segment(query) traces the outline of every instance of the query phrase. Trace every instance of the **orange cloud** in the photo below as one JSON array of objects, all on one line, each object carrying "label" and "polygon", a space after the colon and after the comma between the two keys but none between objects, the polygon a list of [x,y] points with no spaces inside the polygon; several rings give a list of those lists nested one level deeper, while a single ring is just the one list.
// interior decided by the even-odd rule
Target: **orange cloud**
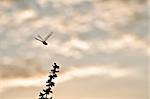
[{"label": "orange cloud", "polygon": [[[76,68],[72,68],[68,70],[67,70],[63,73],[61,73],[56,81],[58,83],[62,83],[66,82],[70,80],[73,80],[75,78],[85,78],[93,76],[107,76],[115,79],[125,77],[134,77],[136,76],[136,72],[132,70],[126,69],[116,68],[112,68],[112,66],[107,66],[103,65],[101,66],[88,66]],[[40,76],[39,74],[38,77],[34,76],[34,77],[25,78],[21,78],[5,79],[0,79],[1,89],[0,87],[1,91],[2,91],[10,87],[27,86],[41,86],[43,83],[44,85],[47,78],[46,75]]]}]

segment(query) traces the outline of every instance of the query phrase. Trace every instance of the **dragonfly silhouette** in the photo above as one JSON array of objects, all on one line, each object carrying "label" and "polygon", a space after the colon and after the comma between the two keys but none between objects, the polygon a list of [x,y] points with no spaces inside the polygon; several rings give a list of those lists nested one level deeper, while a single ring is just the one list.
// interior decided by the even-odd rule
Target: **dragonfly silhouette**
[{"label": "dragonfly silhouette", "polygon": [[54,33],[52,32],[48,34],[44,39],[39,35],[38,35],[35,37],[34,38],[39,41],[43,43],[44,45],[48,45],[49,44],[45,41],[49,40],[47,39]]}]

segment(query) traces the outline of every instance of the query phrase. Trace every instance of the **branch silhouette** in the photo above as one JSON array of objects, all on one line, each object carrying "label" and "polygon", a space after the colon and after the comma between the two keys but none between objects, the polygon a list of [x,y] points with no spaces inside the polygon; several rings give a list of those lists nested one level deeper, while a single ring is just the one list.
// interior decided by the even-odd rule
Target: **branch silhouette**
[{"label": "branch silhouette", "polygon": [[54,99],[52,96],[53,93],[52,88],[53,87],[55,86],[55,82],[53,81],[57,76],[58,78],[57,73],[59,72],[58,68],[59,70],[59,66],[55,63],[51,66],[53,67],[51,71],[49,77],[48,75],[49,79],[45,82],[47,83],[46,86],[48,88],[44,89],[42,90],[44,91],[40,92],[39,97],[39,99]]}]

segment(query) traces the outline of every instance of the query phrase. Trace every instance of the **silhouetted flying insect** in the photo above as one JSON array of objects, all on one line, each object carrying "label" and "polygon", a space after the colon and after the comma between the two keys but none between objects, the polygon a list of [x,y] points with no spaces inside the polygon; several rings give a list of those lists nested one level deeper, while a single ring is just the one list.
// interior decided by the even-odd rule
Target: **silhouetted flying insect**
[{"label": "silhouetted flying insect", "polygon": [[48,34],[44,39],[39,35],[38,35],[35,37],[34,38],[39,41],[43,43],[44,45],[48,45],[49,44],[45,41],[49,40],[47,39],[54,33],[52,32]]}]

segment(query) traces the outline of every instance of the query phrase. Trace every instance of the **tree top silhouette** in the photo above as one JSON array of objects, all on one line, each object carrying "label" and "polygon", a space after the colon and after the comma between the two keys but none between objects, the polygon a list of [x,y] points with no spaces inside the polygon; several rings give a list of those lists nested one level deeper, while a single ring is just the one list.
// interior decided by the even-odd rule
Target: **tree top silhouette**
[{"label": "tree top silhouette", "polygon": [[50,72],[50,75],[48,77],[50,78],[46,81],[47,85],[46,83],[46,89],[43,89],[41,93],[40,91],[39,98],[40,99],[54,99],[52,95],[53,93],[52,89],[55,85],[55,82],[53,81],[57,76],[58,78],[57,74],[59,71],[59,66],[55,63],[51,66],[53,67]]}]

